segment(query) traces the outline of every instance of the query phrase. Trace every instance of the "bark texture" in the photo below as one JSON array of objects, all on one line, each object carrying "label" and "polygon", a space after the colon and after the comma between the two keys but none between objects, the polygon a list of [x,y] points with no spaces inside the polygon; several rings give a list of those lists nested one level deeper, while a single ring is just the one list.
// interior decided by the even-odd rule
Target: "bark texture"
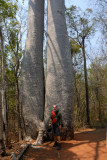
[{"label": "bark texture", "polygon": [[23,109],[23,113],[26,131],[26,135],[28,136],[32,136],[32,138],[35,138],[39,129],[40,122],[43,120],[44,104],[44,88],[43,59],[43,42],[44,22],[44,0],[29,0],[28,22],[27,34],[26,45],[25,53],[22,65],[22,74],[21,93],[21,101]]},{"label": "bark texture", "polygon": [[64,126],[64,129],[63,138],[66,139],[68,135],[68,137],[72,137],[73,135],[73,91],[74,85],[73,74],[73,70],[71,57],[69,41],[68,37],[67,32],[65,17],[65,9],[64,0],[48,0],[48,18],[47,23],[48,27],[47,32],[47,67],[46,88],[46,95],[45,116],[45,123],[47,123],[49,119],[53,104],[56,104],[61,112]]}]

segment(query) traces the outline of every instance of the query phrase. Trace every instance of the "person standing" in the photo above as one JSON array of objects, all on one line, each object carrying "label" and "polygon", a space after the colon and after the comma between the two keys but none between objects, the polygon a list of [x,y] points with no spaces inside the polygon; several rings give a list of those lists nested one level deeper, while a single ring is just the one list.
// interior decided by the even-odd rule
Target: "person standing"
[{"label": "person standing", "polygon": [[55,105],[53,105],[53,109],[51,113],[51,119],[49,123],[49,126],[53,127],[52,128],[52,129],[54,140],[55,141],[53,147],[57,147],[57,150],[60,150],[61,149],[61,145],[60,140],[61,142],[60,134],[60,130],[61,130],[63,125],[62,122],[62,116],[60,112],[59,111],[58,107]]}]

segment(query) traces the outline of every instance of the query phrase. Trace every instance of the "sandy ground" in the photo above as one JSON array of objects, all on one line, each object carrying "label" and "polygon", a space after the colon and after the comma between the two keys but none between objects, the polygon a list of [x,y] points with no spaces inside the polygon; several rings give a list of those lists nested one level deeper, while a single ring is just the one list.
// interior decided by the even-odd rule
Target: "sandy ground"
[{"label": "sandy ground", "polygon": [[[51,147],[53,146],[53,142],[48,142],[43,144],[42,147],[44,148],[33,148],[30,146],[27,150],[23,156],[24,157],[20,160],[107,160],[107,150],[106,129],[84,129],[86,130],[82,130],[79,132],[75,132],[74,137],[75,135],[74,140],[67,141],[63,141],[61,142],[62,146],[61,150],[59,151],[55,148]],[[14,147],[11,148],[13,149],[7,150],[8,154],[9,154],[13,151],[17,150],[14,145]],[[12,158],[9,156],[1,158],[0,159],[1,160],[9,160]],[[19,149],[19,153],[20,152],[21,148]],[[19,154],[18,153],[14,153],[17,154]],[[16,147],[17,149],[17,146]]]}]

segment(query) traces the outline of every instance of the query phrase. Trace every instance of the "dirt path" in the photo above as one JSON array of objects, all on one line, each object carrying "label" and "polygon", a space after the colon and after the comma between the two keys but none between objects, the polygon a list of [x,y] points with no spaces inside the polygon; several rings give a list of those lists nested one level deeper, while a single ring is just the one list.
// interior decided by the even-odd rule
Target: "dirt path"
[{"label": "dirt path", "polygon": [[96,129],[98,130],[87,129],[87,130],[77,133],[75,133],[75,139],[70,141],[62,141],[62,149],[59,151],[57,151],[57,149],[52,147],[53,143],[46,143],[42,146],[46,147],[43,149],[37,149],[30,147],[24,156],[22,160],[107,160],[107,156],[106,131],[105,129]]},{"label": "dirt path", "polygon": [[[53,145],[53,141],[52,143],[50,142],[43,144],[43,149],[37,149],[30,147],[28,149],[21,160],[107,160],[107,147],[106,134],[106,130],[104,129],[86,129],[79,132],[75,132],[75,136],[74,140],[66,141],[62,141],[62,149],[59,151],[57,151],[57,149],[52,147]],[[22,146],[21,145],[26,142],[20,142],[22,143],[17,143],[13,145],[11,149],[7,149],[6,151],[9,155],[12,153],[10,152],[15,152],[16,156],[21,150],[22,149],[18,146]],[[0,157],[0,160],[11,160],[11,156],[7,156],[8,157]],[[18,150],[19,152],[16,151]]]}]

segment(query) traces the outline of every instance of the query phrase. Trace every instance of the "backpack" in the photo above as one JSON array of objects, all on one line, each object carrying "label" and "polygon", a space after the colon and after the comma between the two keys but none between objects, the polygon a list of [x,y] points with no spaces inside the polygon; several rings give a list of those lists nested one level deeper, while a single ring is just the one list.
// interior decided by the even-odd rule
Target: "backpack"
[{"label": "backpack", "polygon": [[53,110],[51,113],[51,121],[52,123],[56,123],[57,122],[56,115],[56,114]]}]

